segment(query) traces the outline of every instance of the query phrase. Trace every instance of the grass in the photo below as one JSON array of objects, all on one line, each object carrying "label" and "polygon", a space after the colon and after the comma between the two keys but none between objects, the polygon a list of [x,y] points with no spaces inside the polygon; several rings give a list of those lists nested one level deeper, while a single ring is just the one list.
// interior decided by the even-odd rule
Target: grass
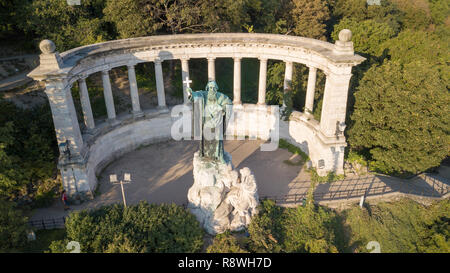
[{"label": "grass", "polygon": [[338,175],[334,172],[328,172],[326,176],[319,176],[315,168],[312,168],[307,171],[309,171],[311,176],[311,180],[314,182],[323,183],[329,183],[341,180],[342,180],[346,177],[343,175]]},{"label": "grass", "polygon": [[298,154],[301,158],[303,162],[306,162],[310,160],[309,156],[298,147],[294,145],[283,139],[280,139],[279,142],[279,148],[286,149],[290,152],[294,154]]},{"label": "grass", "polygon": [[28,242],[28,243],[24,248],[19,250],[20,252],[29,253],[43,253],[47,251],[49,251],[49,247],[52,241],[60,240],[64,239],[66,234],[66,230],[64,229],[52,229],[50,230],[39,230],[35,232],[36,234],[36,239],[37,240]]}]

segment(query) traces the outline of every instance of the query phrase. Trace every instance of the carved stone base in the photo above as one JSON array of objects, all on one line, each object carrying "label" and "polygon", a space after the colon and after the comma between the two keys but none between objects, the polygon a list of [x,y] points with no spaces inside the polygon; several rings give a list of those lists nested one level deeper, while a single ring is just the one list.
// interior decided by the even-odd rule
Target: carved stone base
[{"label": "carved stone base", "polygon": [[188,207],[208,233],[213,235],[219,233],[225,232],[226,230],[237,231],[241,230],[248,226],[252,217],[257,213],[257,207],[259,203],[256,182],[254,177],[249,168],[243,168],[239,172],[235,170],[231,162],[231,155],[224,151],[225,163],[210,160],[200,157],[198,152],[194,154],[193,165],[194,182],[192,187],[188,190]]}]

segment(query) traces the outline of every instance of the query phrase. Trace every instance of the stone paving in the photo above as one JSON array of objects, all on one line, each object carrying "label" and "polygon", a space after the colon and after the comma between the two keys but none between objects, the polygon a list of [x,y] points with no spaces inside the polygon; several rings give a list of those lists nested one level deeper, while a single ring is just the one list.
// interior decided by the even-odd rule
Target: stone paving
[{"label": "stone paving", "polygon": [[[198,149],[198,143],[193,141],[169,141],[147,146],[126,154],[116,161],[108,165],[103,171],[99,179],[99,192],[95,199],[79,205],[71,205],[72,210],[89,209],[115,203],[122,203],[122,198],[120,185],[112,185],[109,181],[109,174],[117,174],[118,178],[122,178],[124,173],[131,173],[132,183],[124,185],[127,205],[135,204],[142,200],[152,203],[175,203],[181,205],[187,203],[187,192],[193,183],[192,170],[192,160],[194,152]],[[258,147],[264,142],[258,140],[248,140],[244,141],[225,141],[225,150],[231,153],[234,166],[238,168],[249,167],[254,174],[258,185],[259,197],[272,197],[281,205],[294,205],[301,202],[301,198],[305,196],[310,186],[310,176],[302,165],[287,164],[282,161],[289,160],[296,163],[296,156],[284,149],[280,149],[270,152],[261,152]],[[369,175],[364,177],[350,176],[344,180],[317,185],[314,198],[320,203],[339,202],[351,200],[355,201],[365,194],[370,197],[385,195],[391,193],[401,193],[418,195],[428,197],[440,197],[448,193],[450,188],[448,179],[427,175],[423,175],[407,180],[381,175]],[[69,213],[64,211],[61,202],[55,202],[54,206],[35,210],[30,220],[36,220],[61,217]]]}]

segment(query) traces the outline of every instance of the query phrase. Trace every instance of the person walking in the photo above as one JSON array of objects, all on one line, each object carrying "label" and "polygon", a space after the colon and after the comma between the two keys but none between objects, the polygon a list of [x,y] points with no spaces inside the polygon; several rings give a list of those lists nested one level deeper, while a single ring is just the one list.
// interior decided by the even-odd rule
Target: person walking
[{"label": "person walking", "polygon": [[65,211],[70,209],[70,207],[68,205],[67,197],[66,192],[64,189],[61,194],[61,199],[63,203],[64,207],[64,209]]}]

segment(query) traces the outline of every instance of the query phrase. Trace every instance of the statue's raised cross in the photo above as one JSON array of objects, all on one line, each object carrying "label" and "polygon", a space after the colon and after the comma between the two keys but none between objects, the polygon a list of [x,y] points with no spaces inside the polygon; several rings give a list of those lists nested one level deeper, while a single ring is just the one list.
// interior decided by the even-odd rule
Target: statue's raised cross
[{"label": "statue's raised cross", "polygon": [[192,80],[189,80],[189,77],[187,76],[185,81],[182,82],[185,83],[188,88],[190,88],[190,83],[192,83]]}]

